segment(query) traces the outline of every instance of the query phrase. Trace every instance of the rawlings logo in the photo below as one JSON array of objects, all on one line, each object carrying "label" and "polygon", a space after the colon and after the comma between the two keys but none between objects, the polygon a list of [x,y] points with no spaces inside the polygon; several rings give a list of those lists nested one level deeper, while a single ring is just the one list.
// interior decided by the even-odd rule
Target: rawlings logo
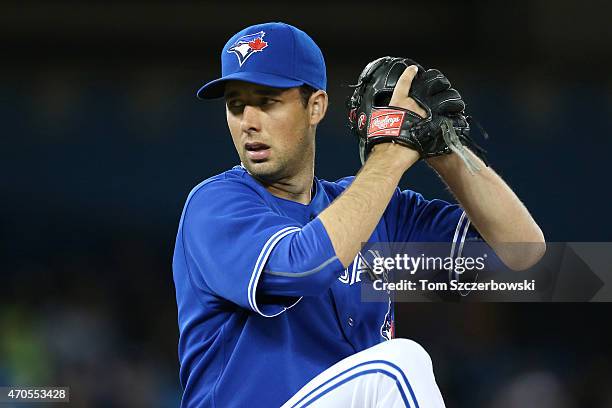
[{"label": "rawlings logo", "polygon": [[400,117],[396,116],[391,116],[387,115],[382,118],[378,117],[373,120],[373,126],[379,129],[386,129],[390,127],[396,123],[400,123]]},{"label": "rawlings logo", "polygon": [[262,39],[265,35],[265,32],[261,31],[260,32],[243,36],[237,39],[235,43],[226,51],[229,53],[234,53],[237,57],[241,67],[244,63],[253,53],[260,52],[266,48],[269,44]]},{"label": "rawlings logo", "polygon": [[362,130],[365,125],[367,118],[368,117],[364,114],[366,113],[361,113],[359,117],[358,124],[358,129],[361,130]]},{"label": "rawlings logo", "polygon": [[406,112],[403,112],[391,109],[372,110],[372,118],[368,130],[367,137],[380,136],[399,136],[404,118]]}]

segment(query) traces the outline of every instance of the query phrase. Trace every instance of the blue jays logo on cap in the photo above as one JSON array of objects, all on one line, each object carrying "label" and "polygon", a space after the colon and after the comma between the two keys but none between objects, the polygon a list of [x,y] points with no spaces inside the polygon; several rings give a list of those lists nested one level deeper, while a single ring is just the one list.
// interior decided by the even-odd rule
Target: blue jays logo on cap
[{"label": "blue jays logo on cap", "polygon": [[264,30],[260,32],[243,36],[237,39],[235,43],[226,51],[229,53],[233,53],[237,56],[240,67],[253,53],[260,52],[268,46],[267,42],[262,39],[265,35]]}]

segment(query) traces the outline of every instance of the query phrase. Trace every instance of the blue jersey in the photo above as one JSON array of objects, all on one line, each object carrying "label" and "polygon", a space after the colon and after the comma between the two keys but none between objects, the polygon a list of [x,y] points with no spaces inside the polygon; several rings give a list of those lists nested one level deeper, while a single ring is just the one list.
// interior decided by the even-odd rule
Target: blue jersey
[{"label": "blue jersey", "polygon": [[[334,182],[314,179],[314,199],[307,205],[273,196],[240,166],[206,180],[194,188],[188,196],[179,225],[173,262],[180,334],[179,346],[180,378],[184,391],[182,407],[279,407],[311,379],[340,360],[392,337],[393,317],[391,302],[361,302],[360,281],[364,272],[357,261],[345,269],[337,258],[326,230],[317,216],[352,182],[353,176]],[[369,242],[448,242],[476,235],[462,209],[457,205],[440,200],[426,200],[417,192],[397,189]]]}]

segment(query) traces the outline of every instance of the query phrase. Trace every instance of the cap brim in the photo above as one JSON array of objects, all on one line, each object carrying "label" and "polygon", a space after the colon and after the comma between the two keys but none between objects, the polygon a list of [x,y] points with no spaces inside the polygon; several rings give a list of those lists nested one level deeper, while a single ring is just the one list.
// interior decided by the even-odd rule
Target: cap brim
[{"label": "cap brim", "polygon": [[223,97],[226,82],[232,80],[243,81],[256,84],[278,88],[289,88],[301,86],[305,82],[298,80],[296,80],[271,74],[252,72],[237,72],[221,78],[211,81],[200,88],[197,92],[197,97],[201,99],[213,99]]}]

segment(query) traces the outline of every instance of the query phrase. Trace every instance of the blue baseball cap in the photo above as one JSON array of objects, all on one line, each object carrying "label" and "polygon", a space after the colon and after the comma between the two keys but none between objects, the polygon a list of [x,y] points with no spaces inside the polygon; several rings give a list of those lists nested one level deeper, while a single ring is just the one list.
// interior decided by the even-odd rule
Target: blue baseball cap
[{"label": "blue baseball cap", "polygon": [[233,36],[224,46],[221,53],[222,77],[203,85],[197,92],[197,96],[201,99],[210,99],[222,97],[224,93],[225,83],[229,80],[238,80],[278,88],[287,88],[296,87],[306,84],[318,89],[326,90],[326,69],[322,52],[309,35],[293,26],[278,22],[255,25],[245,28]]}]

